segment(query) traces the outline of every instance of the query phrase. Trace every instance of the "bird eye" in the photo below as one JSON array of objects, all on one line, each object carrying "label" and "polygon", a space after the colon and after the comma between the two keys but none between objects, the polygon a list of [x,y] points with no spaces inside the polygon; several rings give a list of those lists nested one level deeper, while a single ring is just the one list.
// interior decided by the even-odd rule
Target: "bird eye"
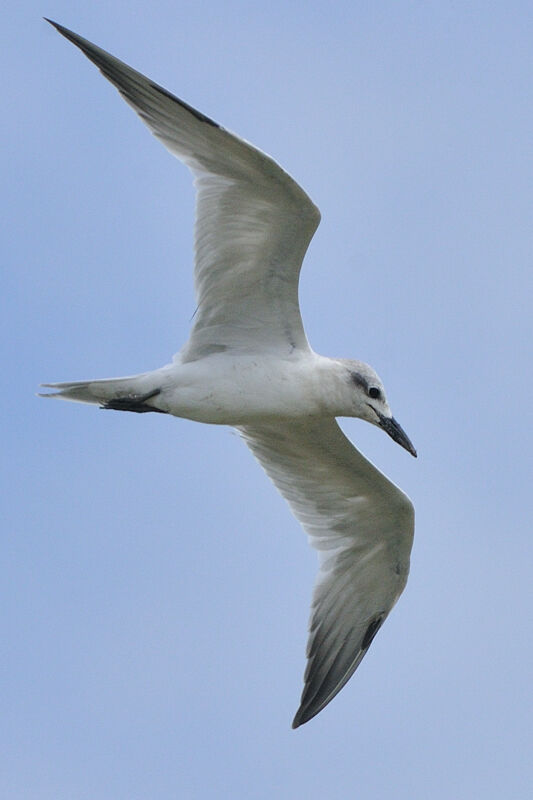
[{"label": "bird eye", "polygon": [[381,392],[379,388],[375,387],[370,387],[368,391],[369,398],[370,397],[374,399],[379,399],[381,396]]}]

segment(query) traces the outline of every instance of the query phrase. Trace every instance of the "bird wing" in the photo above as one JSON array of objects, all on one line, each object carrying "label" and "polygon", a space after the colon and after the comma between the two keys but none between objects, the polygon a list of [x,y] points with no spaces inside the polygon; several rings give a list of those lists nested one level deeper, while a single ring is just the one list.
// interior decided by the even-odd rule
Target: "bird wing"
[{"label": "bird wing", "polygon": [[298,281],[302,260],[320,219],[319,211],[299,185],[268,156],[228,131],[163,88],[100,48],[55,22],[48,20],[59,32],[76,45],[117,89],[166,148],[186,164],[193,173],[197,192],[195,238],[195,284],[198,304],[190,339],[179,355],[181,361],[192,361],[214,352],[224,351],[289,353],[296,349],[309,349],[299,310]]},{"label": "bird wing", "polygon": [[241,434],[310,537],[311,544],[319,551],[320,569],[314,590],[310,621],[304,691],[292,727],[302,725],[324,708],[347,682],[361,661],[374,637],[404,588],[407,580],[414,527],[414,509],[409,499],[357,451],[341,430],[334,418],[309,418],[305,421],[284,422],[239,428]]}]

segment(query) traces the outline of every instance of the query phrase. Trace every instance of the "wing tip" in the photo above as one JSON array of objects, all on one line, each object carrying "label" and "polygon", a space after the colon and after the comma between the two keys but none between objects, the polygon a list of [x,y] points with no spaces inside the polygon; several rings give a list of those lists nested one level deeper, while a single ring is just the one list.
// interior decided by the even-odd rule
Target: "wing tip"
[{"label": "wing tip", "polygon": [[302,725],[306,723],[309,719],[304,719],[304,715],[302,713],[302,708],[300,707],[297,712],[292,722],[291,728],[294,730],[298,728]]},{"label": "wing tip", "polygon": [[83,37],[71,30],[49,18],[43,17],[43,19],[53,26],[57,31],[81,50],[90,58],[89,52],[106,52]]},{"label": "wing tip", "polygon": [[310,705],[302,703],[298,709],[291,724],[292,729],[296,729],[310,721],[314,717],[324,708],[322,703],[318,707],[314,707],[314,703]]},{"label": "wing tip", "polygon": [[292,723],[292,728],[296,729],[310,720],[319,713],[335,698],[351,677],[359,665],[387,616],[387,612],[383,611],[373,617],[367,626],[356,655],[348,669],[346,669],[340,679],[336,681],[332,689],[324,690],[325,683],[324,679],[314,691],[310,691],[311,682],[308,678],[305,684],[301,703]]},{"label": "wing tip", "polygon": [[57,31],[81,50],[122,93],[127,87],[118,79],[117,75],[109,71],[113,65],[115,71],[117,67],[130,73],[147,82],[149,88],[172,102],[177,104],[201,122],[217,129],[224,130],[222,126],[211,118],[196,109],[163,87],[137,71],[119,59],[83,37],[49,18],[43,17],[43,19],[53,26]]},{"label": "wing tip", "polygon": [[49,18],[45,17],[42,19],[51,25],[57,30],[64,35],[71,34],[73,33],[59,23]]}]

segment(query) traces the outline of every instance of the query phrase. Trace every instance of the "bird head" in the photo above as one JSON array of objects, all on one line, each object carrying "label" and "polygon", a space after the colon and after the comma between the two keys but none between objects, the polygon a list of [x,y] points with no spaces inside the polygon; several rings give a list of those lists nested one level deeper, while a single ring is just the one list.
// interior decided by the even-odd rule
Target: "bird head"
[{"label": "bird head", "polygon": [[387,401],[385,391],[381,380],[374,370],[368,365],[362,362],[350,360],[343,360],[344,365],[348,368],[344,379],[349,383],[351,398],[351,403],[353,410],[352,415],[365,420],[383,429],[395,442],[399,444],[416,458],[417,453],[413,445],[402,428],[393,416]]}]

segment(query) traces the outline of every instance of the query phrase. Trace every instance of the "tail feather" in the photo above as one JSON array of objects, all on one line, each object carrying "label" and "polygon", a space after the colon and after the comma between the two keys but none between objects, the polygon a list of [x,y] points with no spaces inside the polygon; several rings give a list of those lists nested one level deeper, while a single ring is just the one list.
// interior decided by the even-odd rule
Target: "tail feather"
[{"label": "tail feather", "polygon": [[39,396],[92,404],[105,405],[111,401],[144,394],[158,388],[161,384],[161,376],[156,376],[153,372],[127,377],[87,381],[52,383],[41,384],[43,388],[56,389],[57,392],[39,393]]}]

